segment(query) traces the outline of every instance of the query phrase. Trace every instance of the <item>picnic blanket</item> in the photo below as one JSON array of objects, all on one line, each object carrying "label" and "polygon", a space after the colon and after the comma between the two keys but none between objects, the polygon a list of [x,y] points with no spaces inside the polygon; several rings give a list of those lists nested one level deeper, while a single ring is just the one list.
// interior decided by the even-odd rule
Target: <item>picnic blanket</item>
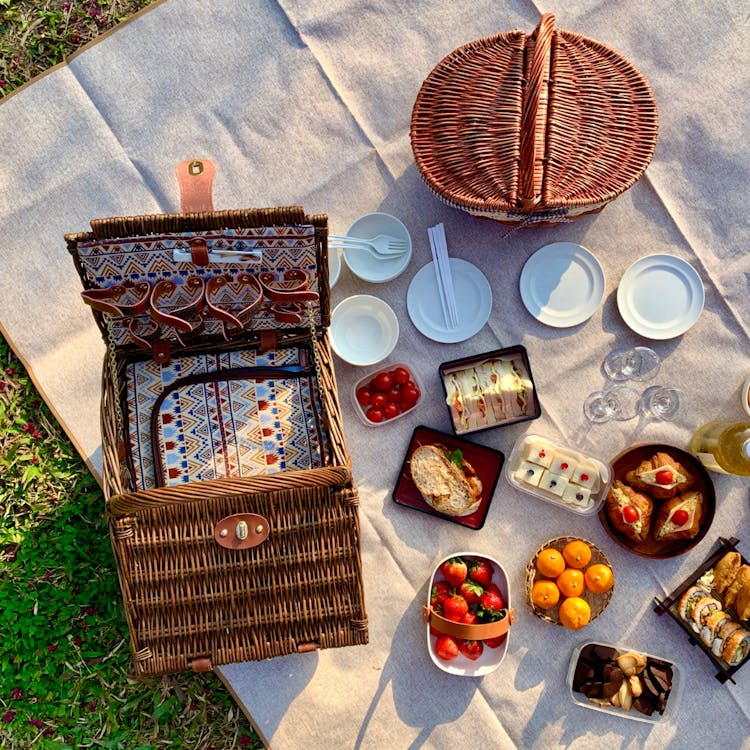
[{"label": "picnic blanket", "polygon": [[[217,208],[298,204],[329,215],[330,230],[341,235],[358,215],[379,210],[398,216],[412,233],[415,254],[406,273],[388,284],[365,284],[344,268],[332,304],[354,293],[372,293],[388,301],[399,316],[401,335],[391,359],[411,363],[424,385],[425,399],[411,416],[382,428],[368,428],[356,419],[349,391],[363,371],[337,360],[337,377],[359,495],[370,645],[222,667],[220,677],[272,748],[293,748],[307,745],[368,748],[541,747],[691,747],[709,732],[716,746],[750,748],[750,667],[737,673],[737,684],[720,684],[709,661],[671,620],[653,612],[653,598],[667,595],[712,552],[718,536],[738,536],[743,554],[750,555],[747,479],[713,474],[718,508],[708,536],[689,554],[666,560],[643,559],[617,546],[595,517],[584,519],[527,497],[500,479],[484,528],[474,531],[395,505],[391,497],[410,434],[418,424],[451,431],[437,372],[439,362],[517,344],[527,347],[542,407],[540,420],[482,433],[475,441],[509,454],[516,440],[532,430],[609,460],[633,442],[664,442],[686,448],[694,427],[712,417],[742,419],[738,389],[750,370],[750,225],[745,214],[750,173],[748,78],[749,25],[747,7],[729,0],[675,4],[662,0],[559,0],[494,3],[363,0],[164,1],[0,104],[0,255],[3,267],[0,326],[92,470],[100,467],[99,382],[104,345],[88,309],[79,300],[80,284],[64,244],[63,233],[86,230],[90,218],[179,210],[179,194],[173,166],[187,158],[211,158],[217,165],[213,200]],[[643,179],[598,215],[554,227],[511,230],[448,207],[429,192],[415,167],[409,140],[410,112],[421,83],[442,57],[469,41],[518,27],[530,34],[543,11],[555,12],[558,26],[602,41],[628,57],[650,81],[659,107],[660,131],[655,158]],[[434,560],[459,549],[487,553],[501,560],[509,574],[516,615],[506,658],[497,671],[478,680],[441,673],[428,659],[421,610]],[[684,683],[672,717],[653,726],[595,713],[574,704],[565,678],[573,648],[588,639],[625,644],[675,661]],[[524,567],[544,540],[568,533],[582,535],[607,551],[617,582],[609,608],[585,630],[575,634],[537,619],[524,606]],[[409,320],[405,299],[410,280],[431,259],[426,228],[444,222],[451,254],[481,268],[494,291],[490,321],[474,338],[458,344],[438,344],[424,337]],[[692,263],[706,288],[705,308],[694,327],[675,339],[651,343],[629,330],[618,311],[615,291],[624,272],[638,257],[661,251]],[[581,243],[596,255],[605,271],[605,300],[590,320],[569,329],[550,328],[533,318],[522,305],[518,281],[524,263],[538,247],[559,240]],[[657,380],[683,389],[682,408],[673,423],[634,420],[591,427],[582,418],[583,397],[604,384],[599,362],[614,345],[652,344],[664,360]]]}]

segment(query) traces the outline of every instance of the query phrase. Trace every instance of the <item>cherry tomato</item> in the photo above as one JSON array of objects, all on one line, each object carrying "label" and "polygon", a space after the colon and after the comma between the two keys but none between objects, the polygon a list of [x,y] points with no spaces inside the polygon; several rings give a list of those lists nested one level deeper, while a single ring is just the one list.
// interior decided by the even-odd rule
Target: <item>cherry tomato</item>
[{"label": "cherry tomato", "polygon": [[656,472],[655,477],[656,482],[661,485],[665,485],[670,484],[674,481],[674,477],[673,472],[667,469],[663,469]]},{"label": "cherry tomato", "polygon": [[378,409],[383,409],[388,402],[387,396],[383,393],[377,392],[372,395],[370,405]]},{"label": "cherry tomato", "polygon": [[392,419],[399,414],[401,410],[397,404],[389,402],[384,408],[384,415],[386,420]]},{"label": "cherry tomato", "polygon": [[384,414],[382,410],[374,407],[370,407],[366,413],[366,417],[372,422],[378,423],[382,422],[384,418]]},{"label": "cherry tomato", "polygon": [[394,386],[388,390],[386,395],[388,401],[394,403],[398,403],[401,399],[401,390],[398,386]]},{"label": "cherry tomato", "polygon": [[404,402],[411,403],[413,406],[419,399],[420,395],[420,391],[416,386],[412,385],[407,385],[402,387],[401,394],[401,399],[402,403]]},{"label": "cherry tomato", "polygon": [[672,517],[672,521],[675,526],[680,527],[686,524],[689,518],[689,512],[683,508],[675,511]]},{"label": "cherry tomato", "polygon": [[388,372],[381,372],[372,379],[371,387],[374,391],[381,392],[386,392],[392,387],[392,375]]},{"label": "cherry tomato", "polygon": [[357,389],[356,394],[356,398],[358,402],[361,406],[365,406],[370,405],[372,396],[371,390],[368,387],[364,386]]},{"label": "cherry tomato", "polygon": [[410,374],[408,370],[402,367],[396,367],[392,372],[392,377],[396,384],[401,385],[405,385],[410,379]]},{"label": "cherry tomato", "polygon": [[622,515],[625,522],[629,524],[637,521],[639,517],[639,513],[636,507],[632,505],[626,505],[622,511]]}]

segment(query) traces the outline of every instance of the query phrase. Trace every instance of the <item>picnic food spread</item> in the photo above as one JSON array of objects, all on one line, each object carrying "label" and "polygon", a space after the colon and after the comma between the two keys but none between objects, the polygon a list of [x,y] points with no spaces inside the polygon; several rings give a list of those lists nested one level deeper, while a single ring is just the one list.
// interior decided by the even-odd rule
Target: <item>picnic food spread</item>
[{"label": "picnic food spread", "polygon": [[[403,399],[405,382],[388,388],[379,372],[367,374],[355,398],[370,426],[377,427],[381,440],[397,417],[419,420],[421,404],[430,402],[446,406],[453,433],[473,439],[472,433],[514,425],[515,451],[506,461],[506,483],[497,489],[485,480],[473,485],[466,477],[467,464],[478,476],[483,467],[464,451],[458,462],[450,460],[456,449],[436,440],[414,449],[406,467],[423,500],[435,513],[425,521],[441,531],[442,540],[450,539],[451,526],[440,528],[441,515],[454,522],[473,512],[480,499],[480,484],[487,504],[494,498],[523,505],[533,514],[538,499],[549,504],[543,511],[560,522],[560,532],[575,535],[561,547],[545,545],[534,559],[534,579],[528,592],[531,604],[554,622],[568,630],[587,628],[596,617],[611,619],[606,604],[618,594],[614,582],[629,575],[627,557],[608,564],[580,534],[586,534],[583,520],[569,527],[560,511],[594,514],[601,506],[617,530],[636,544],[690,542],[711,526],[710,497],[704,486],[696,487],[697,472],[668,446],[651,452],[616,476],[609,461],[614,450],[604,441],[594,440],[595,451],[579,451],[580,437],[561,438],[573,425],[557,418],[549,396],[550,364],[541,358],[504,357],[488,351],[478,355],[467,347],[466,361],[435,371],[416,357],[407,357],[406,370],[419,370],[423,382],[417,399]],[[744,610],[730,611],[729,598],[709,593],[697,611],[702,631],[732,657],[725,662],[734,667],[743,662],[743,639],[737,636]],[[617,692],[620,708],[649,692],[651,711],[655,713],[672,699],[664,673],[654,668],[647,671],[649,686],[629,678],[623,693]],[[462,658],[476,664],[483,656],[475,644],[481,642],[486,653],[489,639],[463,638],[454,643],[443,633],[430,646],[442,661],[458,664]],[[477,594],[476,586],[461,583],[449,599],[448,611],[454,615],[463,608],[458,597],[468,604],[462,618],[478,611],[468,601]],[[540,417],[539,397],[550,414],[549,423],[538,422],[541,435],[529,436],[519,420]],[[523,641],[523,618],[505,633],[505,644]],[[429,484],[443,473],[451,478],[446,491],[438,492]],[[381,367],[394,381],[401,363],[391,362]],[[389,519],[395,525],[408,510],[396,508]],[[476,439],[492,444],[494,434],[488,431]],[[628,656],[644,654],[648,643],[637,643],[638,650]],[[564,554],[570,543],[578,546],[578,554]],[[424,456],[429,468],[426,476],[419,470]],[[405,448],[392,441],[390,452]],[[536,383],[532,378],[532,366],[540,376]],[[234,330],[229,324],[224,330],[230,337]],[[567,397],[575,399],[578,395],[573,388]],[[547,628],[545,617],[536,627]],[[468,559],[481,557],[471,550]],[[421,249],[415,241],[415,259]],[[615,632],[621,624],[609,622]],[[445,389],[445,405],[439,391]]]}]

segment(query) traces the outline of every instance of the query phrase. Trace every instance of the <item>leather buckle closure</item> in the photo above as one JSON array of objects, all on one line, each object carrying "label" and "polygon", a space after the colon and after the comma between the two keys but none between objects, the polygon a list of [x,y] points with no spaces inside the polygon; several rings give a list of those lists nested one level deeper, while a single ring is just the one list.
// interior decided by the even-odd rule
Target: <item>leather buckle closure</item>
[{"label": "leather buckle closure", "polygon": [[261,515],[250,513],[242,513],[228,516],[220,520],[214,528],[214,538],[220,546],[230,549],[248,549],[259,545],[268,537],[270,530],[268,521]]}]

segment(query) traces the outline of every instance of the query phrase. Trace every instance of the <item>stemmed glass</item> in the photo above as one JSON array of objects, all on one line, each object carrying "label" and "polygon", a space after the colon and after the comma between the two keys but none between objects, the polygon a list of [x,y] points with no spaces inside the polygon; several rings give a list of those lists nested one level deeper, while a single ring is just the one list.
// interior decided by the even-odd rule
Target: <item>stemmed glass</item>
[{"label": "stemmed glass", "polygon": [[679,409],[680,405],[680,391],[672,387],[658,385],[654,385],[646,389],[643,393],[640,400],[640,410],[643,415],[647,417],[651,417],[663,421],[670,421],[675,415]]},{"label": "stemmed glass", "polygon": [[603,361],[602,368],[608,378],[616,382],[628,380],[640,381],[650,379],[656,375],[660,367],[661,359],[655,351],[647,347],[637,346],[627,349],[618,349],[611,352]]},{"label": "stemmed glass", "polygon": [[622,421],[634,418],[638,413],[640,402],[640,396],[637,390],[621,384],[605,391],[595,391],[586,398],[583,409],[587,419],[594,423],[601,423],[613,420]]}]

